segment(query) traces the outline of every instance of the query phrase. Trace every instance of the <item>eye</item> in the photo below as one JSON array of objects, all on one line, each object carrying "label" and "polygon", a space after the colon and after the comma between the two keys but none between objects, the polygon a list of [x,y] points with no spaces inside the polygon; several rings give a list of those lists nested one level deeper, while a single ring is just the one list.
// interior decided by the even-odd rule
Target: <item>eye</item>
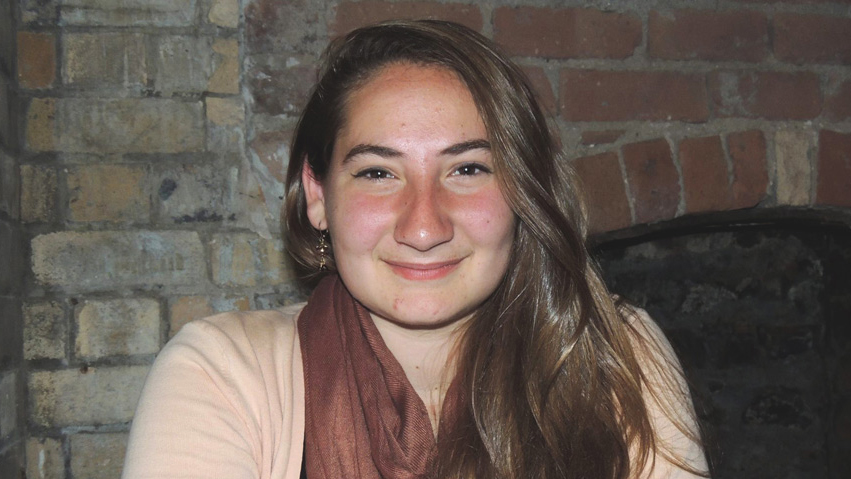
[{"label": "eye", "polygon": [[491,170],[487,167],[481,164],[477,163],[465,163],[457,168],[453,173],[453,175],[464,176],[472,176],[484,173],[491,173]]},{"label": "eye", "polygon": [[393,174],[386,170],[381,168],[376,168],[368,168],[357,172],[353,176],[357,178],[364,178],[368,180],[378,181],[395,178]]}]

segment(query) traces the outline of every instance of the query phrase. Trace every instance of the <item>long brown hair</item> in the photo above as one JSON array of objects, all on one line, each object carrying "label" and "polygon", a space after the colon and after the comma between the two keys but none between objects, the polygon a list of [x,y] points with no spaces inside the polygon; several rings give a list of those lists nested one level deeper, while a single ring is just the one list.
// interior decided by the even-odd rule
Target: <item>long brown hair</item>
[{"label": "long brown hair", "polygon": [[[461,343],[457,373],[465,388],[466,405],[446,436],[438,438],[439,455],[437,477],[478,478],[628,478],[645,469],[657,453],[688,469],[685,459],[675,457],[656,439],[650,417],[647,398],[664,398],[681,384],[677,365],[666,365],[661,345],[629,320],[630,309],[616,306],[587,253],[585,215],[570,167],[559,156],[559,150],[525,76],[488,39],[462,26],[447,22],[425,20],[389,22],[359,29],[330,43],[318,81],[304,110],[293,141],[287,178],[286,216],[288,247],[302,273],[315,274],[319,263],[314,248],[319,234],[307,218],[301,171],[305,160],[321,182],[327,173],[336,136],[345,120],[347,97],[383,67],[398,62],[444,67],[456,73],[470,90],[488,133],[497,179],[518,220],[509,269],[494,294],[474,313]],[[688,429],[689,420],[679,420],[678,403],[666,412],[687,436],[697,442],[697,433]]]}]

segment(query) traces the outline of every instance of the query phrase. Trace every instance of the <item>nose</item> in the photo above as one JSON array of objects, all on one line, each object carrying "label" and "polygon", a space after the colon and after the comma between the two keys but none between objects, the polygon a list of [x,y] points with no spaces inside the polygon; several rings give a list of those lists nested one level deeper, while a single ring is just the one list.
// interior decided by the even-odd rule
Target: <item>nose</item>
[{"label": "nose", "polygon": [[452,223],[447,210],[444,206],[439,188],[433,185],[407,185],[403,196],[401,210],[395,226],[394,237],[397,242],[411,247],[419,251],[426,251],[451,240],[454,234]]}]

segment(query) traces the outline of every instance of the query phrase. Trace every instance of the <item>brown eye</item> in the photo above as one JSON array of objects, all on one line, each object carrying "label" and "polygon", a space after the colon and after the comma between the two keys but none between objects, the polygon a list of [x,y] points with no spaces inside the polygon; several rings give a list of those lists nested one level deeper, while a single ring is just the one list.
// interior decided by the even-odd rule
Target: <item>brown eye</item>
[{"label": "brown eye", "polygon": [[353,175],[357,178],[364,178],[370,180],[377,181],[394,178],[392,174],[386,170],[378,168],[367,168],[369,169],[361,170]]},{"label": "brown eye", "polygon": [[467,163],[457,168],[453,174],[461,176],[471,176],[484,173],[490,173],[490,170],[486,167],[480,164],[476,163]]}]

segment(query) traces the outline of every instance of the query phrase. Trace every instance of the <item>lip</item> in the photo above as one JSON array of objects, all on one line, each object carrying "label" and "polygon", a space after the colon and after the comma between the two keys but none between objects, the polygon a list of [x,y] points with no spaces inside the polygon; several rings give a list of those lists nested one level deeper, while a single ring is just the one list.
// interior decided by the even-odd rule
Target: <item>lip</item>
[{"label": "lip", "polygon": [[385,260],[385,262],[395,274],[405,279],[417,281],[423,281],[440,279],[448,275],[457,268],[463,258],[446,261],[427,263],[415,263]]}]

